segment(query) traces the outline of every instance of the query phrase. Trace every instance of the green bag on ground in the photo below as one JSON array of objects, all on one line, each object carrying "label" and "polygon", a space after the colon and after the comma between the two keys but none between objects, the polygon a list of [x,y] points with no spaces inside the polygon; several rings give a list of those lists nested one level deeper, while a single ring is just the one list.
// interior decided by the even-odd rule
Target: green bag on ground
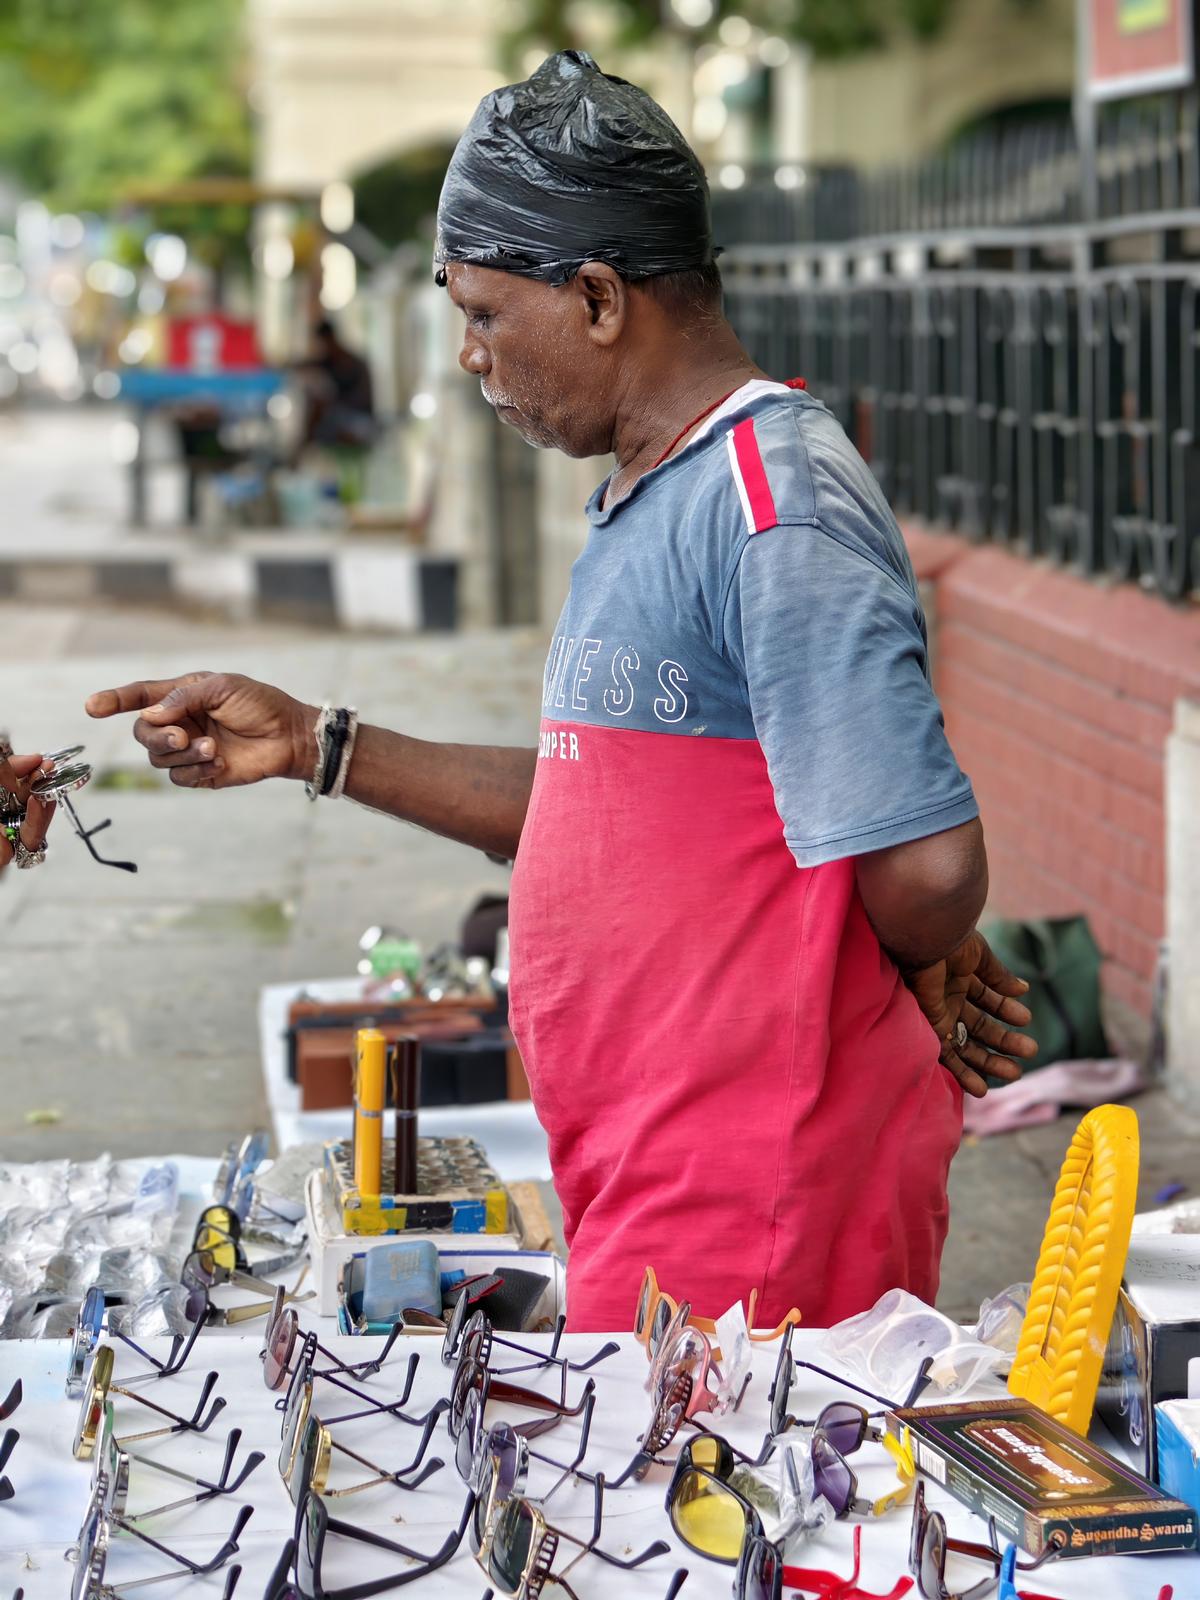
[{"label": "green bag on ground", "polygon": [[1111,1054],[1102,1021],[1100,998],[1101,954],[1085,916],[1035,920],[999,919],[980,929],[995,954],[1014,974],[1029,982],[1030,990],[1022,999],[1033,1015],[1028,1031],[1039,1043],[1038,1056],[1022,1064],[1026,1072],[1063,1060],[1104,1059]]}]

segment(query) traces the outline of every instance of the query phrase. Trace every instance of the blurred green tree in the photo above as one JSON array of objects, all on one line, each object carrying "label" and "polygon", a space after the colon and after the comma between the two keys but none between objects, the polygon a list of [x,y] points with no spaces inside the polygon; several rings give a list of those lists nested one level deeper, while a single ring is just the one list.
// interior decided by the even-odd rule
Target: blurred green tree
[{"label": "blurred green tree", "polygon": [[[883,47],[896,33],[908,33],[920,39],[932,38],[944,27],[961,0],[712,0],[708,20],[691,26],[688,19],[703,12],[704,7],[674,6],[671,0],[601,0],[616,20],[619,45],[641,44],[665,28],[687,33],[700,42],[712,36],[725,18],[739,16],[771,33],[798,40],[822,58],[845,56]],[[513,65],[527,48],[538,46],[553,50],[576,47],[582,43],[574,0],[518,0],[518,21],[505,40],[507,64]],[[1037,0],[1010,0],[1016,7],[1028,6]]]},{"label": "blurred green tree", "polygon": [[[251,160],[251,127],[244,79],[243,0],[0,0],[0,173],[55,207],[111,212],[130,183],[169,183],[194,177],[247,175]],[[172,222],[216,243],[234,241],[244,232],[245,216],[236,208],[172,208]]]}]

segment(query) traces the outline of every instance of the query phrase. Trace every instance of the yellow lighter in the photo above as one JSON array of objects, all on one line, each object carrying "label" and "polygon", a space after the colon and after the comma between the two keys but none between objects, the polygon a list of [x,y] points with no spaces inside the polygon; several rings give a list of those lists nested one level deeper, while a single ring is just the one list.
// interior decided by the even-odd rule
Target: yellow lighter
[{"label": "yellow lighter", "polygon": [[382,1139],[385,1098],[386,1062],[386,1043],[383,1033],[375,1029],[359,1029],[356,1035],[356,1055],[354,1081],[354,1181],[360,1195],[376,1197],[381,1193],[382,1171]]}]

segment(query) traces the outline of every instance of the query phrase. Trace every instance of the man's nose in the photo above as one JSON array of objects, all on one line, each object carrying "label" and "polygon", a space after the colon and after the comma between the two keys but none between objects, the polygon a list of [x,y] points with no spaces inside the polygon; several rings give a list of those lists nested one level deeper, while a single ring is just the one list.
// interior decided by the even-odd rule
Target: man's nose
[{"label": "man's nose", "polygon": [[459,364],[464,371],[478,377],[485,377],[490,370],[490,359],[484,347],[479,341],[468,336],[464,338],[459,357]]}]

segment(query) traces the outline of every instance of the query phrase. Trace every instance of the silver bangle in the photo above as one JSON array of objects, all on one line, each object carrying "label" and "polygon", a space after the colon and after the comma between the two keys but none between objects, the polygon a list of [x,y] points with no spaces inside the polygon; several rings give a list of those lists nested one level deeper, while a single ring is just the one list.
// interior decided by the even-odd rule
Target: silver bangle
[{"label": "silver bangle", "polygon": [[310,802],[315,802],[320,796],[324,772],[328,754],[328,735],[331,707],[327,703],[320,708],[313,730],[317,748],[314,770],[312,779],[305,784],[305,793]]},{"label": "silver bangle", "polygon": [[348,730],[342,751],[337,775],[328,797],[332,799],[343,796],[355,745],[359,721],[357,711],[352,707],[348,707]]}]

